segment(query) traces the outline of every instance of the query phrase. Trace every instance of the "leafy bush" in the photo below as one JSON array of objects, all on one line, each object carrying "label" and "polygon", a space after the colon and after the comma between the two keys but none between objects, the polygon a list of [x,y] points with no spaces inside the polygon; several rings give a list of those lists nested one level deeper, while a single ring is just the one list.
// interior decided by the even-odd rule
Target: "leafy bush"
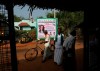
[{"label": "leafy bush", "polygon": [[16,30],[15,33],[16,42],[25,43],[32,41],[36,39],[36,30],[34,29],[32,30],[27,30],[29,31],[23,30]]}]

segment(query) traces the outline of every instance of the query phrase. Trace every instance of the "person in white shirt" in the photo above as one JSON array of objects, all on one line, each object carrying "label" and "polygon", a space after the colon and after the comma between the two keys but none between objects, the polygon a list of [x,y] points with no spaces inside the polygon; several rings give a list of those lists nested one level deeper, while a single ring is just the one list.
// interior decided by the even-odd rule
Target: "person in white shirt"
[{"label": "person in white shirt", "polygon": [[76,64],[75,51],[75,46],[76,34],[76,30],[75,29],[68,35],[69,36],[65,38],[67,39],[64,40],[63,46],[64,50],[63,55],[63,65],[64,71],[71,70],[69,71],[74,71],[72,70],[76,71]]},{"label": "person in white shirt", "polygon": [[44,51],[42,63],[44,63],[46,60],[46,58],[52,55],[50,51],[50,37],[47,31],[47,30],[44,31],[45,37],[45,41],[41,43],[45,43],[44,46],[45,46]]},{"label": "person in white shirt", "polygon": [[76,31],[74,29],[68,36],[65,40],[63,44],[64,51],[68,52],[66,54],[69,58],[73,52],[72,51],[74,48],[75,50],[75,45],[76,35]]},{"label": "person in white shirt", "polygon": [[64,34],[62,34],[61,30],[62,32],[61,28],[58,28],[58,34],[55,39],[55,44],[54,57],[54,63],[57,63],[57,65],[61,65],[62,63],[63,50],[63,47],[62,47],[64,39]]}]

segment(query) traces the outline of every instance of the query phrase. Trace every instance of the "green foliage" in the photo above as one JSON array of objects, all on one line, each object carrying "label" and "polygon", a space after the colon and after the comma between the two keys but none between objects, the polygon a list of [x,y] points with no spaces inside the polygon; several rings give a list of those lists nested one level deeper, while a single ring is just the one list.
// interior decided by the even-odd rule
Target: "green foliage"
[{"label": "green foliage", "polygon": [[2,14],[0,14],[0,19],[5,19],[5,16]]},{"label": "green foliage", "polygon": [[[65,35],[69,34],[67,33],[71,31],[69,30],[72,30],[74,26],[75,26],[83,22],[84,20],[84,12],[82,11],[68,12],[70,11],[60,11],[56,12],[56,18],[58,18],[58,28],[59,26],[62,27],[63,32]],[[48,13],[47,16],[47,18],[53,18],[54,15],[53,12],[52,13]]]},{"label": "green foliage", "polygon": [[54,16],[53,11],[52,13],[48,13],[47,16],[49,18],[53,18]]},{"label": "green foliage", "polygon": [[22,20],[21,18],[16,16],[15,14],[14,17],[14,22],[18,22]]},{"label": "green foliage", "polygon": [[[32,30],[27,30],[29,31],[21,30],[16,30],[15,33],[15,37],[17,42],[21,41],[19,42],[24,43],[26,43],[31,41],[36,40],[36,30],[34,29]],[[23,40],[24,39],[26,40]]]},{"label": "green foliage", "polygon": [[33,30],[28,31],[28,36],[32,38],[34,40],[36,40],[36,29],[31,29]]}]

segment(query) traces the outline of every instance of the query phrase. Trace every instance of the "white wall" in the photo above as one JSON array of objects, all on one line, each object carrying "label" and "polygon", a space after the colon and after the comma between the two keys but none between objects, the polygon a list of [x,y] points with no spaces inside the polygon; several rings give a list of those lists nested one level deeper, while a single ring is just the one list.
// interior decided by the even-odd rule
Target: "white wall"
[{"label": "white wall", "polygon": [[31,28],[29,27],[23,27],[23,30],[31,30]]}]

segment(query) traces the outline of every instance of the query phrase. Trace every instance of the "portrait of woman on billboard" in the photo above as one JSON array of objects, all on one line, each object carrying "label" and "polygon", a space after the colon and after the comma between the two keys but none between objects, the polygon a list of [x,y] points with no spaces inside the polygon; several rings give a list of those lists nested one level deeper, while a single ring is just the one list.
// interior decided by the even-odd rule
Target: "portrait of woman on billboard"
[{"label": "portrait of woman on billboard", "polygon": [[45,29],[44,25],[39,25],[39,33],[43,33]]}]

